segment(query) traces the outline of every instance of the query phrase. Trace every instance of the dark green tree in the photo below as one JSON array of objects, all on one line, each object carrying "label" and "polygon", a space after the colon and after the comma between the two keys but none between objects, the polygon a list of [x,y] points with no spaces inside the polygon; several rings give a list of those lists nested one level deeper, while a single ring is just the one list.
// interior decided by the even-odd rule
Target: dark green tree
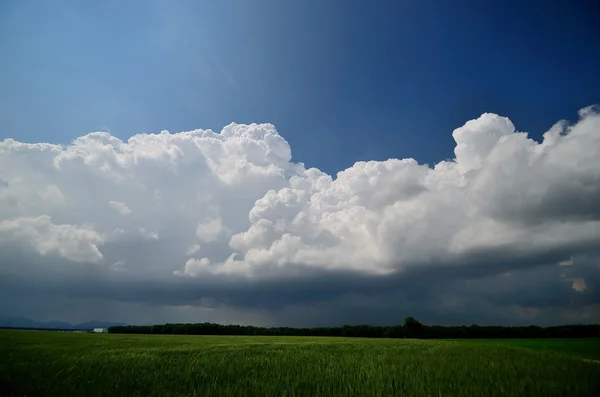
[{"label": "dark green tree", "polygon": [[406,317],[404,323],[404,329],[406,337],[413,338],[418,338],[424,336],[424,329],[423,325],[419,321],[412,317]]}]

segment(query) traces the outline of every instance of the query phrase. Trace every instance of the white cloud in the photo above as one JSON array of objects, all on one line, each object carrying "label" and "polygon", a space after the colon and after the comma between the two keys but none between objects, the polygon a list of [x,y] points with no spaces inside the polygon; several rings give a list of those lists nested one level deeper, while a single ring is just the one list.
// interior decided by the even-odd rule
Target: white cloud
[{"label": "white cloud", "polygon": [[129,214],[130,212],[131,214],[131,210],[125,203],[111,200],[110,202],[109,200],[109,205],[124,216]]},{"label": "white cloud", "polygon": [[140,228],[139,231],[141,235],[148,239],[154,240],[158,240],[160,236],[159,235],[157,232],[153,232],[149,231],[144,228]]},{"label": "white cloud", "polygon": [[197,259],[195,258],[191,258],[186,261],[183,272],[178,270],[174,272],[177,275],[186,275],[195,276],[204,272],[208,268],[210,267],[210,259],[206,258]]},{"label": "white cloud", "polygon": [[45,187],[42,192],[41,196],[46,202],[50,202],[56,205],[60,206],[65,204],[65,197],[61,191],[56,185],[52,184]]},{"label": "white cloud", "polygon": [[128,275],[158,275],[162,277],[215,275],[256,278],[298,275],[315,270],[348,270],[381,275],[401,272],[425,266],[443,266],[484,250],[531,257],[562,248],[570,255],[587,244],[598,243],[600,234],[600,206],[597,200],[600,188],[600,115],[588,108],[576,124],[557,123],[539,144],[516,130],[510,119],[487,113],[455,130],[455,160],[439,162],[433,168],[411,159],[359,162],[333,176],[291,161],[291,148],[271,124],[229,125],[218,134],[209,130],[135,135],[125,142],[107,133],[94,133],[80,137],[67,146],[22,143],[8,139],[0,143],[0,168],[4,183],[0,193],[0,232],[22,241],[23,248],[43,256],[53,251],[71,260],[112,263],[127,262]]},{"label": "white cloud", "polygon": [[200,245],[196,244],[192,244],[188,249],[186,252],[187,255],[193,255],[197,253],[201,248]]},{"label": "white cloud", "polygon": [[56,254],[75,262],[99,262],[104,258],[98,247],[104,243],[103,237],[89,227],[64,224],[54,224],[49,216],[40,216],[27,218],[21,217],[10,220],[0,221],[0,233],[3,243],[7,243],[21,245],[34,251],[41,255]]},{"label": "white cloud", "polygon": [[572,256],[570,259],[558,262],[558,265],[561,266],[573,266],[574,262],[574,258]]},{"label": "white cloud", "polygon": [[111,266],[111,268],[115,271],[123,271],[125,265],[125,261],[121,260],[114,262]]},{"label": "white cloud", "polygon": [[203,223],[199,223],[196,229],[196,234],[201,241],[208,242],[216,241],[219,237],[220,234],[224,231],[222,223],[220,218],[217,218]]},{"label": "white cloud", "polygon": [[582,292],[588,289],[584,278],[568,278],[566,280],[572,283],[572,289],[578,292]]}]

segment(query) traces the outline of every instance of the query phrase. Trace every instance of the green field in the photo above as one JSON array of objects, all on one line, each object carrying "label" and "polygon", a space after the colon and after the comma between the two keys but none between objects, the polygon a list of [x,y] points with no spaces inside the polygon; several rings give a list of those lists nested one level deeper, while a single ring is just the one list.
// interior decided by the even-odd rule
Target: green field
[{"label": "green field", "polygon": [[446,341],[395,339],[368,339],[297,337],[191,336],[89,334],[25,331],[0,331],[0,396],[320,396],[600,396],[600,363],[582,359],[581,351],[598,351],[598,340],[564,340],[544,341],[547,345],[560,346],[555,349],[536,349],[535,341]]},{"label": "green field", "polygon": [[574,356],[592,360],[600,360],[600,339],[472,339],[468,340],[459,340],[463,342],[474,344],[487,344],[502,345],[530,349],[540,351],[559,352],[570,356]]}]

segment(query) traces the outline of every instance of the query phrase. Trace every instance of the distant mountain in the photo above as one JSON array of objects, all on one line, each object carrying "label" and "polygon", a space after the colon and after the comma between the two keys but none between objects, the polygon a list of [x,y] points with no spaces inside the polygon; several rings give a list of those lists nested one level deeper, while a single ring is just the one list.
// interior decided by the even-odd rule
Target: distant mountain
[{"label": "distant mountain", "polygon": [[6,317],[4,318],[0,318],[0,327],[13,327],[32,328],[37,327],[41,324],[30,319],[23,317]]},{"label": "distant mountain", "polygon": [[74,325],[70,323],[62,321],[49,321],[51,322],[47,322],[40,324],[39,328],[44,327],[42,328],[62,329],[69,329],[74,328]]},{"label": "distant mountain", "polygon": [[113,326],[123,326],[128,324],[122,323],[118,323],[97,321],[93,321],[77,324],[70,323],[61,321],[39,322],[23,317],[0,317],[0,327],[25,328],[61,329],[80,329],[107,328]]},{"label": "distant mountain", "polygon": [[82,323],[75,326],[78,329],[84,329],[103,328],[107,328],[113,326],[124,326],[128,324],[122,323],[103,322],[99,321],[92,321],[88,322]]}]

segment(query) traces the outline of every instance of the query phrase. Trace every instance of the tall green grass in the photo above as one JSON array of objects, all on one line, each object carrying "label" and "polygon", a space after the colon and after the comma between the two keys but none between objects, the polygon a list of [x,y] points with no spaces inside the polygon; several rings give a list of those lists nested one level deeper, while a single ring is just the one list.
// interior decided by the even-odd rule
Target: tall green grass
[{"label": "tall green grass", "polygon": [[468,343],[483,344],[497,344],[541,351],[547,351],[558,352],[569,355],[594,360],[600,360],[600,339],[462,339],[461,341]]},{"label": "tall green grass", "polygon": [[546,351],[537,351],[492,344],[476,344],[448,341],[290,337],[249,337],[85,334],[25,331],[0,331],[0,395],[5,396],[390,396],[398,395],[419,396],[600,396],[600,364]]}]

